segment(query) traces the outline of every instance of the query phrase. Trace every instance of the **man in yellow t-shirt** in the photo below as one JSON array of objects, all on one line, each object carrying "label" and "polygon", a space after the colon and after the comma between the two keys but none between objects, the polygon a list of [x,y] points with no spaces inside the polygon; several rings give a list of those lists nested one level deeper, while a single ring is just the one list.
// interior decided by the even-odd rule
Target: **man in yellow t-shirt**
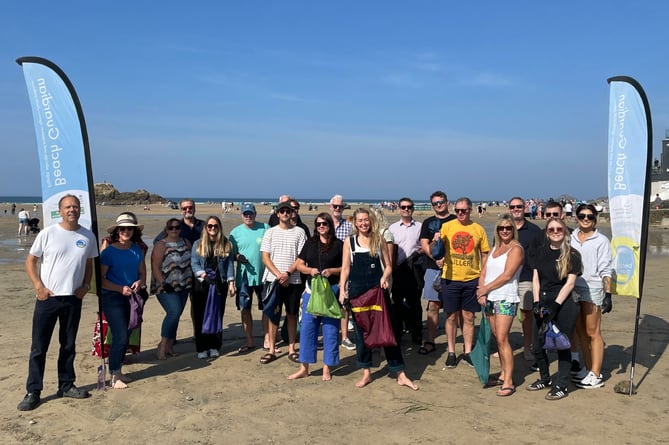
[{"label": "man in yellow t-shirt", "polygon": [[474,328],[474,314],[480,311],[480,306],[477,301],[476,294],[481,269],[490,249],[485,229],[477,223],[471,221],[472,201],[464,196],[456,201],[454,208],[457,219],[448,222],[442,225],[440,233],[445,247],[445,254],[442,272],[442,282],[440,294],[443,310],[447,314],[446,331],[448,342],[448,354],[446,362],[446,368],[455,368],[459,360],[455,358],[455,347],[458,319],[462,320],[462,329],[464,344],[464,354],[459,358],[466,362],[469,366],[473,366],[470,356],[473,344]]}]

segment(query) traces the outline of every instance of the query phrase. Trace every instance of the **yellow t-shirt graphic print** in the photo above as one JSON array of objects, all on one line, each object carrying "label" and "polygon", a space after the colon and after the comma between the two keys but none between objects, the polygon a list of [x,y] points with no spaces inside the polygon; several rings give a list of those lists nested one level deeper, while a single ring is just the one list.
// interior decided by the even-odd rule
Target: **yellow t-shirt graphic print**
[{"label": "yellow t-shirt graphic print", "polygon": [[489,246],[485,230],[481,225],[474,223],[463,225],[458,220],[452,220],[442,226],[440,234],[445,246],[445,253],[444,264],[442,272],[442,278],[457,281],[469,281],[479,277],[481,270],[481,254],[489,252]]}]

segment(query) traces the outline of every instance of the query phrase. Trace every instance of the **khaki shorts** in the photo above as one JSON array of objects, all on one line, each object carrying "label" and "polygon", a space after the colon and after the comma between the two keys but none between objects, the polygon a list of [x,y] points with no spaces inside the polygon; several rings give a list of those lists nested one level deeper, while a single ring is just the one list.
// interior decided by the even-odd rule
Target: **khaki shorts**
[{"label": "khaki shorts", "polygon": [[518,283],[518,292],[520,300],[519,309],[522,310],[531,311],[533,308],[533,296],[532,281],[522,281]]}]

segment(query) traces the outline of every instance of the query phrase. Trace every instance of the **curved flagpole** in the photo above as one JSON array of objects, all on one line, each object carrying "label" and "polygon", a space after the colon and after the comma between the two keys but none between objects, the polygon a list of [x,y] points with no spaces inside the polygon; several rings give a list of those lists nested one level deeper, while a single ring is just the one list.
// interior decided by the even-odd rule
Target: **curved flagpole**
[{"label": "curved flagpole", "polygon": [[[81,224],[93,232],[98,239],[98,226],[89,142],[84,115],[78,96],[72,83],[63,71],[54,63],[44,58],[31,56],[17,58],[16,62],[22,66],[31,101],[42,176],[42,191],[44,224],[48,225],[57,221],[53,217],[53,203],[58,201],[59,197],[67,193],[87,198],[81,202],[86,206],[82,209]],[[95,291],[98,297],[98,323],[101,339],[101,353],[102,363],[99,369],[98,386],[105,384],[106,374],[102,320],[100,266],[99,255],[94,260]]]}]

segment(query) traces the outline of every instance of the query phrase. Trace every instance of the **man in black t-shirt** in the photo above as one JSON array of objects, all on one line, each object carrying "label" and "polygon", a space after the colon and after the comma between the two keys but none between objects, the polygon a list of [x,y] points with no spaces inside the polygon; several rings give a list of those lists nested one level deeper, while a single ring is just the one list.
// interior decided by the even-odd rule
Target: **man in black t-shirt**
[{"label": "man in black t-shirt", "polygon": [[441,303],[438,292],[433,288],[433,283],[440,274],[443,264],[443,258],[436,260],[432,255],[431,249],[439,235],[442,225],[446,222],[455,219],[455,215],[449,214],[447,195],[442,191],[436,191],[430,195],[430,201],[435,215],[427,218],[423,223],[421,227],[420,238],[421,249],[427,257],[427,269],[425,273],[425,285],[423,291],[423,298],[428,301],[426,322],[427,328],[427,335],[426,340],[418,351],[419,354],[424,355],[431,353],[435,350],[435,341]]}]

